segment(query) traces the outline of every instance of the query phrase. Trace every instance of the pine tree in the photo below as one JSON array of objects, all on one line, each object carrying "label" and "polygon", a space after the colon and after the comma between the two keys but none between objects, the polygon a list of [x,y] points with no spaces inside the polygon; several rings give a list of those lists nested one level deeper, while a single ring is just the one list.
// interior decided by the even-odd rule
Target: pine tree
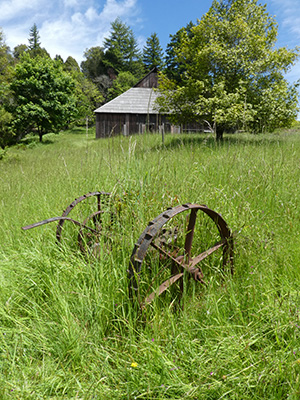
[{"label": "pine tree", "polygon": [[28,42],[29,40],[29,45],[28,47],[34,57],[35,56],[38,54],[38,50],[40,49],[40,44],[41,44],[39,40],[40,39],[39,32],[37,28],[37,25],[34,23],[30,30],[29,37]]},{"label": "pine tree", "polygon": [[155,66],[159,69],[163,69],[163,51],[160,45],[159,39],[156,33],[154,33],[146,40],[146,44],[143,49],[143,61],[145,68],[146,72],[148,72],[154,68]]},{"label": "pine tree", "polygon": [[127,71],[132,73],[137,78],[141,77],[143,70],[143,66],[139,49],[133,33],[129,26],[124,23],[118,18],[111,24],[111,28],[110,36],[104,40],[104,46],[105,50],[104,61],[108,69],[110,67],[118,73]]}]

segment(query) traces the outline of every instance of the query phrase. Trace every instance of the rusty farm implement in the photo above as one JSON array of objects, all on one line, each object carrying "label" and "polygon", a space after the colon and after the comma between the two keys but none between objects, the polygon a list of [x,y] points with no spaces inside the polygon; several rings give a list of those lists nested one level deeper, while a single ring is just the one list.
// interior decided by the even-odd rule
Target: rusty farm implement
[{"label": "rusty farm implement", "polygon": [[[149,223],[136,242],[131,255],[128,268],[129,292],[132,298],[137,300],[142,308],[149,304],[158,296],[165,292],[169,292],[174,285],[181,293],[183,289],[183,281],[185,276],[189,277],[202,284],[206,285],[204,269],[200,266],[212,258],[211,264],[220,266],[223,271],[227,265],[231,273],[233,272],[233,237],[228,225],[220,214],[204,205],[187,203],[168,209],[149,222]],[[108,242],[113,246],[113,236],[118,228],[115,223],[121,216],[119,204],[122,200],[114,200],[110,193],[94,191],[81,196],[73,201],[64,211],[61,216],[54,217],[22,227],[24,231],[53,222],[57,222],[56,233],[56,241],[60,244],[66,237],[76,242],[83,254],[96,257]]]}]

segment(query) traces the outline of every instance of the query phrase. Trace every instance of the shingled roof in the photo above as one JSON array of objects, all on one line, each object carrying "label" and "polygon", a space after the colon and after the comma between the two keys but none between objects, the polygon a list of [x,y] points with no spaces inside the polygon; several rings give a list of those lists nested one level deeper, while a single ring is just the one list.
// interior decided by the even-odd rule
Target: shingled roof
[{"label": "shingled roof", "polygon": [[160,114],[156,108],[155,101],[159,94],[151,88],[133,87],[114,99],[95,110],[95,113],[103,113],[126,114]]}]

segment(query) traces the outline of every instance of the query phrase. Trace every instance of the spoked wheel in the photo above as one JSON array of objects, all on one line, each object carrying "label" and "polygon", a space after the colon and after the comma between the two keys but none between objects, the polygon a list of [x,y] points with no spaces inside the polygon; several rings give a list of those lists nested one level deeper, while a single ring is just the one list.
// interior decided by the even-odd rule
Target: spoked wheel
[{"label": "spoked wheel", "polygon": [[[113,221],[113,207],[110,193],[102,192],[91,192],[76,199],[69,205],[63,213],[61,218],[57,226],[56,233],[57,243],[71,238],[72,242],[75,240],[74,233],[76,234],[79,247],[82,252],[92,254],[94,249],[100,242],[100,235],[109,230]],[[66,220],[71,212],[74,219],[81,222],[79,232],[77,234],[71,227],[64,224]]]},{"label": "spoked wheel", "polygon": [[183,277],[185,272],[198,282],[205,284],[204,274],[200,266],[206,263],[206,269],[213,268],[215,264],[220,264],[220,255],[217,250],[222,249],[221,257],[223,268],[228,262],[232,273],[233,271],[233,242],[230,230],[221,215],[204,205],[192,204],[185,204],[167,210],[150,222],[138,240],[133,250],[128,271],[130,280],[129,289],[132,297],[137,297],[142,309],[149,304],[158,296],[171,289],[175,282],[179,282],[179,290],[182,294],[183,286]]},{"label": "spoked wheel", "polygon": [[[23,230],[31,229],[52,222],[58,222],[56,233],[56,238],[58,243],[64,242],[68,242],[70,246],[77,241],[80,249],[83,253],[98,255],[100,245],[106,246],[106,242],[111,236],[112,227],[118,214],[116,204],[110,193],[96,191],[86,194],[74,200],[66,209],[60,217],[54,217],[29,225],[22,227]],[[65,224],[66,220],[71,223]],[[72,211],[72,217],[69,216]],[[117,203],[120,205],[120,201]]]},{"label": "spoked wheel", "polygon": [[112,230],[116,215],[111,209],[103,209],[93,213],[87,218],[85,220],[80,228],[78,235],[78,242],[80,249],[82,253],[99,257],[101,253],[101,248],[105,246],[105,250],[109,250],[111,246],[112,238]]}]

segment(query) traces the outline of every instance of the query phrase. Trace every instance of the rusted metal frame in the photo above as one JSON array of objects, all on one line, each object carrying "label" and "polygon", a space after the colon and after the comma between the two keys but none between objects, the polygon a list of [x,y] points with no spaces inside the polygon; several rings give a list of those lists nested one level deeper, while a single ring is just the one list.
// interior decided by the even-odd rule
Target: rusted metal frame
[{"label": "rusted metal frame", "polygon": [[198,209],[192,209],[190,215],[187,232],[185,243],[185,246],[184,246],[187,259],[188,263],[190,260],[190,256],[194,233],[196,218]]},{"label": "rusted metal frame", "polygon": [[[98,210],[101,209],[101,196],[109,196],[112,194],[111,193],[95,191],[96,192],[90,192],[80,197],[75,199],[64,211],[62,215],[62,217],[66,217],[72,210],[74,207],[82,201],[85,200],[90,197],[97,196],[97,204]],[[57,225],[56,236],[56,238],[59,243],[61,240],[61,234],[64,222],[63,218]]]},{"label": "rusted metal frame", "polygon": [[142,305],[142,308],[149,304],[154,300],[155,296],[159,296],[178,280],[182,278],[184,274],[185,273],[180,273],[171,277],[160,285],[159,287],[148,296],[147,296]]},{"label": "rusted metal frame", "polygon": [[[231,271],[233,271],[233,244],[230,230],[222,216],[213,210],[209,209],[206,205],[190,204],[183,204],[183,205],[168,209],[150,222],[135,244],[131,257],[128,271],[130,283],[129,288],[131,296],[134,292],[138,294],[138,281],[142,263],[148,249],[148,248],[155,236],[166,222],[178,214],[189,209],[192,210],[200,210],[207,214],[215,223],[222,239],[220,243],[208,250],[209,253],[205,252],[198,256],[199,262],[214,251],[223,245],[223,263],[225,266],[229,254],[230,258],[231,266]],[[190,230],[192,233],[186,241],[185,247],[187,253],[190,251],[191,247],[195,223],[196,211],[194,211],[192,216],[190,216],[189,224]]]},{"label": "rusted metal frame", "polygon": [[96,234],[97,232],[96,230],[87,226],[83,226],[83,223],[80,222],[68,217],[53,217],[48,219],[22,227],[23,230],[27,230],[41,226],[45,224],[53,222],[62,220],[65,221],[69,221],[81,227],[85,228],[89,230],[93,233]]},{"label": "rusted metal frame", "polygon": [[[91,229],[86,225],[89,220],[92,220],[96,227],[97,218],[95,217],[100,216],[105,212],[100,209],[100,210],[97,211],[93,213],[85,219],[78,233],[78,244],[82,252],[85,253],[85,250],[83,242],[84,239],[82,231],[82,228]],[[99,230],[95,230],[93,229],[95,236],[99,234],[100,232]]]},{"label": "rusted metal frame", "polygon": [[[195,266],[198,262],[197,261],[194,265],[193,262],[194,259],[187,263],[184,260],[184,256],[180,256],[176,258],[174,258],[171,254],[167,253],[164,249],[158,246],[154,243],[151,243],[152,248],[153,247],[157,250],[162,254],[172,260],[172,262],[176,264],[176,266],[180,268],[180,269],[184,269],[188,272],[193,276],[194,280],[200,282],[204,284],[203,278],[203,274],[200,268],[196,268]],[[205,252],[201,254],[202,258],[203,259],[210,255],[213,251],[217,251],[216,250],[215,248],[211,253]],[[200,259],[199,262],[201,261]]]}]

